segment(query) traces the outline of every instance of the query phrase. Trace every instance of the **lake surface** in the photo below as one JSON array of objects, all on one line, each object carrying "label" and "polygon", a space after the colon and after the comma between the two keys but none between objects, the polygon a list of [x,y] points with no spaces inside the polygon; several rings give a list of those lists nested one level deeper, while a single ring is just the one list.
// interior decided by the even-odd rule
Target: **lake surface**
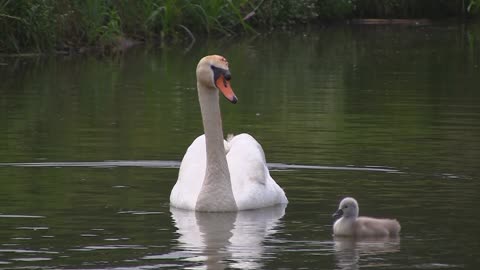
[{"label": "lake surface", "polygon": [[[2,59],[0,69],[0,259],[0,269],[357,269],[476,269],[480,263],[480,182],[480,42],[466,26],[435,25],[426,27],[341,26],[309,31],[199,42],[188,52],[182,47],[160,50],[135,49],[116,57],[73,56],[69,57]],[[196,137],[203,133],[196,90],[195,67],[200,57],[213,53],[223,54],[229,60],[238,104],[233,105],[222,99],[224,134],[249,132],[262,144],[274,178],[285,190],[290,201],[288,206],[229,214],[205,214],[169,209],[169,193],[176,180],[180,161],[187,148]],[[332,238],[332,215],[344,196],[354,196],[359,202],[361,215],[397,218],[403,226],[400,238],[357,241]]]}]

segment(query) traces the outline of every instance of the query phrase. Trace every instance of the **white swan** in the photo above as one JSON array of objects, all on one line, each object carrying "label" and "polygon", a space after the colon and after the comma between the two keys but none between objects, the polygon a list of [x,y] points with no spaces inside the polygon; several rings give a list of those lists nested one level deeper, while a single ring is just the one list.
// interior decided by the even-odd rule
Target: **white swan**
[{"label": "white swan", "polygon": [[371,237],[393,237],[399,234],[401,227],[398,221],[394,219],[379,219],[367,217],[358,217],[359,209],[357,201],[354,198],[348,197],[342,200],[337,211],[333,215],[334,218],[340,218],[334,223],[333,230],[335,236]]},{"label": "white swan", "polygon": [[199,61],[196,71],[198,93],[205,135],[198,136],[187,150],[180,167],[178,179],[170,194],[170,202],[173,207],[190,210],[218,212],[254,209],[288,203],[285,193],[272,178],[267,167],[263,150],[259,143],[251,136],[247,134],[240,134],[225,141],[223,136],[222,123],[219,104],[219,89],[231,103],[236,103],[237,99],[229,83],[231,76],[226,58],[218,55],[211,55],[203,58]]}]

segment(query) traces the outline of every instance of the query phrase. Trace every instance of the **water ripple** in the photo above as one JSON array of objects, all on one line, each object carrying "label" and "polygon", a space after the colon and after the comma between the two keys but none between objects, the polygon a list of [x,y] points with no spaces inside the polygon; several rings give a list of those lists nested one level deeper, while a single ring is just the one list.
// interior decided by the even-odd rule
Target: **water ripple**
[{"label": "water ripple", "polygon": [[13,215],[1,214],[0,212],[0,218],[45,218],[45,216],[26,215],[21,215],[11,214]]},{"label": "water ripple", "polygon": [[[177,161],[160,160],[156,161],[152,160],[136,160],[132,161],[122,160],[115,160],[113,161],[83,162],[38,162],[16,163],[0,163],[0,167],[60,167],[80,167],[103,168],[128,167],[162,168],[172,168],[179,169],[181,162]],[[274,170],[332,170],[355,171],[388,172],[386,173],[399,173],[396,169],[378,166],[359,167],[355,166],[332,166],[310,165],[295,164],[273,163],[267,163],[269,169]]]},{"label": "water ripple", "polygon": [[52,258],[38,257],[33,257],[31,258],[14,258],[10,260],[14,261],[29,262],[45,261],[49,261],[53,259]]},{"label": "water ripple", "polygon": [[139,245],[106,245],[102,246],[86,246],[82,248],[76,249],[72,249],[70,250],[77,251],[87,251],[106,250],[110,250],[129,249],[146,249],[146,247]]},{"label": "water ripple", "polygon": [[47,230],[50,228],[46,227],[18,227],[15,229],[22,230],[34,230],[32,231],[41,230]]},{"label": "water ripple", "polygon": [[124,214],[141,215],[155,215],[162,214],[165,212],[151,211],[119,211],[118,214]]},{"label": "water ripple", "polygon": [[58,252],[50,251],[43,251],[35,250],[17,249],[0,249],[0,253],[32,253],[49,254],[58,254]]}]

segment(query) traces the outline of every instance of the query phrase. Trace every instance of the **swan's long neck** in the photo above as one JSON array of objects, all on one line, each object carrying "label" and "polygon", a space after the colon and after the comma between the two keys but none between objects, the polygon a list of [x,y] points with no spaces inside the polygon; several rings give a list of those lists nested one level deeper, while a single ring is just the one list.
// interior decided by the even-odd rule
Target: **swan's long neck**
[{"label": "swan's long neck", "polygon": [[200,84],[197,84],[206,143],[206,152],[207,158],[205,178],[196,204],[196,210],[203,211],[236,211],[237,208],[233,194],[226,156],[222,126],[221,116],[219,102],[219,95],[217,89],[207,89]]}]

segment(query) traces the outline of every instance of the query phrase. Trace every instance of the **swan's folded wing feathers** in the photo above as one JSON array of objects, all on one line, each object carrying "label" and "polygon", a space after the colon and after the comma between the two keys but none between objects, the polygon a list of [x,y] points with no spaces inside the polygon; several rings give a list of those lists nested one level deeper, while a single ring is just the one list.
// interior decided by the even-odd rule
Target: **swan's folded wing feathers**
[{"label": "swan's folded wing feathers", "polygon": [[[229,149],[227,156],[230,169],[242,174],[248,180],[264,185],[269,176],[268,169],[265,162],[265,156],[262,148],[258,142],[251,136],[244,133],[233,137],[228,141]],[[232,176],[236,174],[231,171]]]},{"label": "swan's folded wing feathers", "polygon": [[357,233],[356,234],[364,235],[377,236],[394,236],[398,234],[400,230],[400,226],[397,220],[391,219],[381,219],[366,217],[357,218],[355,223],[356,227],[355,229]]},{"label": "swan's folded wing feathers", "polygon": [[194,140],[187,150],[182,160],[177,181],[171,192],[170,199],[173,206],[178,208],[194,210],[195,208],[196,202],[202,186],[204,178],[206,165],[206,157],[205,136],[201,135]]},{"label": "swan's folded wing feathers", "polygon": [[284,192],[271,176],[266,165],[264,152],[259,143],[251,136],[247,134],[241,134],[236,136],[229,141],[230,146],[230,150],[227,155],[227,159],[232,182],[232,187],[237,205],[242,210],[251,209],[273,205],[281,203],[289,203]]}]

